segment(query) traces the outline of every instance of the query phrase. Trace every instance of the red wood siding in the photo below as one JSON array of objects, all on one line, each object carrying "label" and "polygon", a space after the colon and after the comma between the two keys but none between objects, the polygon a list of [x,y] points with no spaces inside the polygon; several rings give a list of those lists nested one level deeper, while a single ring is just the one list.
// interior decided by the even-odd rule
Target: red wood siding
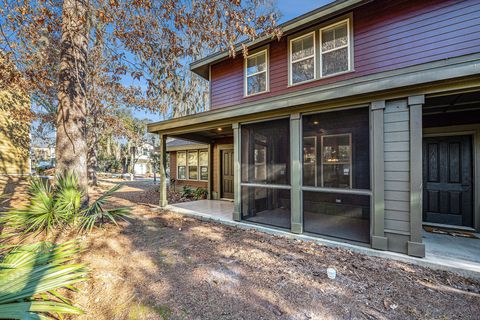
[{"label": "red wood siding", "polygon": [[480,1],[476,0],[461,1],[457,0],[440,1],[436,0],[416,1],[376,1],[354,10],[353,14],[354,36],[354,72],[319,80],[288,88],[288,68],[287,41],[286,37],[270,43],[270,92],[247,98],[243,96],[243,57],[241,56],[220,62],[211,66],[211,108],[215,109],[255,101],[274,96],[334,82],[434,61],[468,54],[480,52]]}]

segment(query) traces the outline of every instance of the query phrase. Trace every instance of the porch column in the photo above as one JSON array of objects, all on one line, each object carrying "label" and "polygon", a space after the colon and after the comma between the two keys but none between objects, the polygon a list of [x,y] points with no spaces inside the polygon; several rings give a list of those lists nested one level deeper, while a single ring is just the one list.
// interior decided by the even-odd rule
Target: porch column
[{"label": "porch column", "polygon": [[302,192],[301,188],[302,180],[302,168],[301,163],[302,155],[301,148],[302,144],[301,133],[302,132],[301,125],[301,117],[299,113],[295,113],[290,115],[290,138],[291,178],[291,232],[296,233],[303,233],[303,221],[302,198]]},{"label": "porch column", "polygon": [[167,136],[160,133],[159,168],[160,175],[159,188],[160,201],[159,202],[160,207],[164,208],[168,205],[167,192],[167,181],[166,168],[167,164],[166,160],[167,158],[166,149],[166,144]]},{"label": "porch column", "polygon": [[213,143],[210,143],[208,146],[208,188],[207,186],[208,192],[207,199],[209,200],[213,199],[212,195],[213,189],[213,163],[214,165],[213,156]]},{"label": "porch column", "polygon": [[371,201],[372,205],[373,221],[373,226],[371,242],[372,248],[383,250],[388,250],[388,240],[385,236],[384,228],[385,220],[385,190],[384,185],[385,173],[384,138],[384,120],[385,100],[380,101],[373,101],[370,106],[371,128],[371,156],[372,162],[371,166],[372,176],[372,197]]},{"label": "porch column", "polygon": [[234,151],[234,203],[233,220],[237,221],[241,221],[241,176],[240,178],[241,170],[241,135],[239,123],[233,123],[232,127],[233,129],[234,147],[233,145]]},{"label": "porch column", "polygon": [[423,161],[422,142],[423,137],[422,128],[422,107],[426,99],[422,95],[408,97],[408,103],[410,111],[410,170],[410,241],[408,241],[407,250],[409,255],[421,257],[425,257],[425,246],[422,242],[422,210],[423,175],[422,168]]}]

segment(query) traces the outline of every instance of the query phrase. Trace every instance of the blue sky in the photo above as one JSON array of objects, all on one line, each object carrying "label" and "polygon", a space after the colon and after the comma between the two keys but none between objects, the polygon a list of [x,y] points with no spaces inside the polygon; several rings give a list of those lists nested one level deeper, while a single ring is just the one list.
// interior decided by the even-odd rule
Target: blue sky
[{"label": "blue sky", "polygon": [[[276,0],[277,7],[281,13],[281,17],[279,23],[287,21],[317,8],[325,5],[329,3],[333,2],[333,0]],[[142,119],[146,118],[153,122],[162,120],[162,116],[159,114],[153,114],[140,111],[134,111],[135,116]]]},{"label": "blue sky", "polygon": [[279,22],[284,22],[303,14],[334,1],[332,0],[277,0],[277,7],[282,15],[282,16]]}]

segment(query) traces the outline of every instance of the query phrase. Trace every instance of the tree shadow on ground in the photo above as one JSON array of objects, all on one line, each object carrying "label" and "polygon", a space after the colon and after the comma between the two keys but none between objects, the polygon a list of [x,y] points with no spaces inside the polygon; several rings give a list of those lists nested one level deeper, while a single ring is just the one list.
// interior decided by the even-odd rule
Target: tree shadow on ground
[{"label": "tree shadow on ground", "polygon": [[[379,258],[365,256],[343,249],[329,248],[318,245],[197,220],[136,204],[133,219],[119,229],[110,227],[96,232],[86,239],[87,249],[81,259],[90,265],[93,279],[76,295],[79,303],[89,307],[85,318],[108,319],[140,318],[151,319],[374,319],[437,318],[455,318],[460,316],[464,319],[474,319],[480,310],[480,283],[446,273]],[[326,267],[335,267],[339,273],[337,279],[329,280],[326,275]]]}]

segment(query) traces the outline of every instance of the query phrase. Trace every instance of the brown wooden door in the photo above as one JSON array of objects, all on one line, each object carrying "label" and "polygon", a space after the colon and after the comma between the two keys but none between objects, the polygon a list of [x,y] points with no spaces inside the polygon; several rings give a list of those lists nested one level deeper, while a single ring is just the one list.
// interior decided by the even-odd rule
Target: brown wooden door
[{"label": "brown wooden door", "polygon": [[221,165],[221,198],[225,198],[232,199],[234,198],[234,175],[233,154],[234,156],[233,150],[221,150],[221,160],[222,158]]},{"label": "brown wooden door", "polygon": [[453,136],[425,138],[423,144],[423,182],[424,186],[423,199],[423,218],[425,222],[436,223],[458,226],[473,227],[473,179],[472,156],[472,137],[467,135]]}]

